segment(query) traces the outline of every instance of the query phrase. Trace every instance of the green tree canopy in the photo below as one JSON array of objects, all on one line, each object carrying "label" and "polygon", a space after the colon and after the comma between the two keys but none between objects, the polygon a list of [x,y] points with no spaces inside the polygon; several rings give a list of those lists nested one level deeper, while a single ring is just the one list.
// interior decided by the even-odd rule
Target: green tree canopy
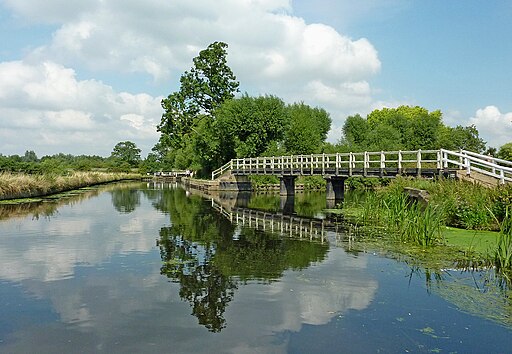
[{"label": "green tree canopy", "polygon": [[358,115],[347,117],[343,127],[344,136],[341,142],[344,149],[353,151],[374,150],[408,150],[444,148],[454,150],[465,149],[481,153],[485,148],[485,142],[479,137],[477,128],[473,126],[464,127],[458,126],[454,128],[444,125],[442,121],[442,113],[438,110],[430,112],[422,107],[401,106],[397,108],[385,108],[371,112],[366,119]]},{"label": "green tree canopy", "polygon": [[500,147],[498,151],[498,157],[502,159],[512,161],[512,141],[510,142],[505,144]]},{"label": "green tree canopy", "polygon": [[130,141],[123,141],[125,142],[120,142],[116,144],[111,154],[111,157],[117,159],[130,165],[131,166],[135,166],[141,161],[140,154],[141,150],[136,146],[136,144]]},{"label": "green tree canopy", "polygon": [[323,108],[313,108],[303,103],[296,103],[286,107],[290,121],[285,134],[284,146],[288,153],[293,154],[304,154],[319,153],[330,129],[331,123],[331,119],[328,113]]},{"label": "green tree canopy", "polygon": [[234,93],[238,91],[239,84],[227,63],[227,44],[222,42],[214,42],[200,52],[198,56],[193,59],[193,67],[182,75],[180,79],[180,90],[171,94],[166,98],[162,100],[162,106],[164,110],[161,121],[157,128],[162,135],[160,143],[176,148],[181,147],[184,136],[190,134],[193,130],[195,125],[203,118],[211,117],[213,111],[225,101],[234,97]]},{"label": "green tree canopy", "polygon": [[288,120],[284,102],[280,99],[271,95],[256,97],[251,97],[245,94],[241,97],[227,101],[215,112],[216,120],[215,124],[219,142],[222,141],[219,147],[222,160],[226,161],[234,157],[251,157],[260,156],[269,146],[274,141],[278,141],[282,140]]}]

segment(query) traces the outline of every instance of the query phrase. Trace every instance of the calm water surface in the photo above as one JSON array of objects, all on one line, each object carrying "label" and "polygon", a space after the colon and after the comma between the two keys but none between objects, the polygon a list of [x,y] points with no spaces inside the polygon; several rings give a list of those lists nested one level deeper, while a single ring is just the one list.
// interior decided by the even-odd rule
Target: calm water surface
[{"label": "calm water surface", "polygon": [[147,352],[182,353],[396,353],[404,352],[479,353],[506,353],[512,350],[511,300],[509,292],[495,285],[488,273],[430,270],[383,257],[371,252],[361,252],[349,241],[342,225],[337,225],[319,212],[326,204],[322,194],[296,197],[292,216],[288,205],[275,196],[229,197],[211,201],[174,186],[135,183],[109,186],[66,199],[32,206],[0,206],[0,352],[11,353],[106,353]]}]

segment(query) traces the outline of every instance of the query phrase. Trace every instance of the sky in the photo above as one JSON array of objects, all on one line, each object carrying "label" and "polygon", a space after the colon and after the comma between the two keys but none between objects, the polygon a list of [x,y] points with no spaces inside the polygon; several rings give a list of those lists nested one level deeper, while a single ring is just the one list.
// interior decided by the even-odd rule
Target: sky
[{"label": "sky", "polygon": [[475,125],[488,146],[499,147],[512,139],[512,0],[450,0],[309,0],[87,0],[0,0],[0,153],[4,155],[22,154],[32,149],[39,157],[58,153],[109,156],[116,143],[129,140],[137,144],[144,158],[160,137],[156,129],[162,115],[161,100],[179,89],[179,77],[192,66],[192,59],[212,42],[223,41],[229,45],[227,61],[240,83],[240,92],[255,96],[269,94],[278,96],[288,103],[301,102],[326,109],[331,114],[332,126],[327,140],[334,143],[342,137],[341,129],[347,116],[358,114],[365,115],[375,109],[404,105],[421,106],[431,110],[441,110],[446,125]]}]

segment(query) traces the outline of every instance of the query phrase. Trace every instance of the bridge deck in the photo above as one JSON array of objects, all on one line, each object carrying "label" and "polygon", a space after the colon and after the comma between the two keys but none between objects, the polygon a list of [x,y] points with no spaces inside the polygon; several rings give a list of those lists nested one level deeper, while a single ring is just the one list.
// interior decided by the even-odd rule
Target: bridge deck
[{"label": "bridge deck", "polygon": [[260,168],[234,169],[230,172],[234,175],[258,175],[303,176],[312,176],[317,175],[322,176],[347,177],[356,176],[385,178],[394,178],[399,175],[403,176],[426,177],[432,178],[443,175],[447,177],[455,177],[457,169],[448,169],[426,168],[421,169],[415,168],[400,168],[353,168],[355,169],[330,167],[328,168],[316,168],[304,170],[300,168],[274,168],[272,169]]}]

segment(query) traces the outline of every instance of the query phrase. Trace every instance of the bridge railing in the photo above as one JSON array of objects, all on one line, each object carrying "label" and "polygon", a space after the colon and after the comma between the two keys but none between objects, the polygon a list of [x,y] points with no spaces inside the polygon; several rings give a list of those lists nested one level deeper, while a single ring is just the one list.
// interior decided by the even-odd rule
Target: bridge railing
[{"label": "bridge railing", "polygon": [[212,181],[230,170],[242,174],[284,174],[307,175],[320,175],[333,174],[337,175],[341,172],[350,176],[356,172],[367,171],[371,169],[379,169],[394,168],[399,171],[406,168],[414,168],[419,170],[427,168],[436,169],[465,169],[468,176],[474,171],[499,179],[500,183],[512,182],[512,162],[464,150],[457,152],[444,149],[434,150],[392,151],[322,154],[262,157],[233,159],[218,169],[212,172]]},{"label": "bridge railing", "polygon": [[457,152],[441,149],[443,164],[443,168],[455,167],[462,170],[466,170],[466,175],[471,175],[471,172],[474,171],[499,180],[500,184],[503,184],[507,182],[512,182],[512,162],[505,160],[465,150],[461,150]]},{"label": "bridge railing", "polygon": [[212,180],[218,178],[228,171],[233,170],[244,173],[265,174],[272,174],[281,173],[284,171],[292,171],[297,174],[307,175],[333,173],[337,174],[343,169],[348,171],[351,176],[353,170],[360,169],[366,170],[371,168],[384,169],[388,167],[394,167],[399,169],[406,168],[416,168],[420,169],[428,166],[434,168],[441,168],[442,164],[440,150],[418,150],[414,151],[392,151],[322,154],[280,156],[233,159],[218,169],[212,172]]}]

